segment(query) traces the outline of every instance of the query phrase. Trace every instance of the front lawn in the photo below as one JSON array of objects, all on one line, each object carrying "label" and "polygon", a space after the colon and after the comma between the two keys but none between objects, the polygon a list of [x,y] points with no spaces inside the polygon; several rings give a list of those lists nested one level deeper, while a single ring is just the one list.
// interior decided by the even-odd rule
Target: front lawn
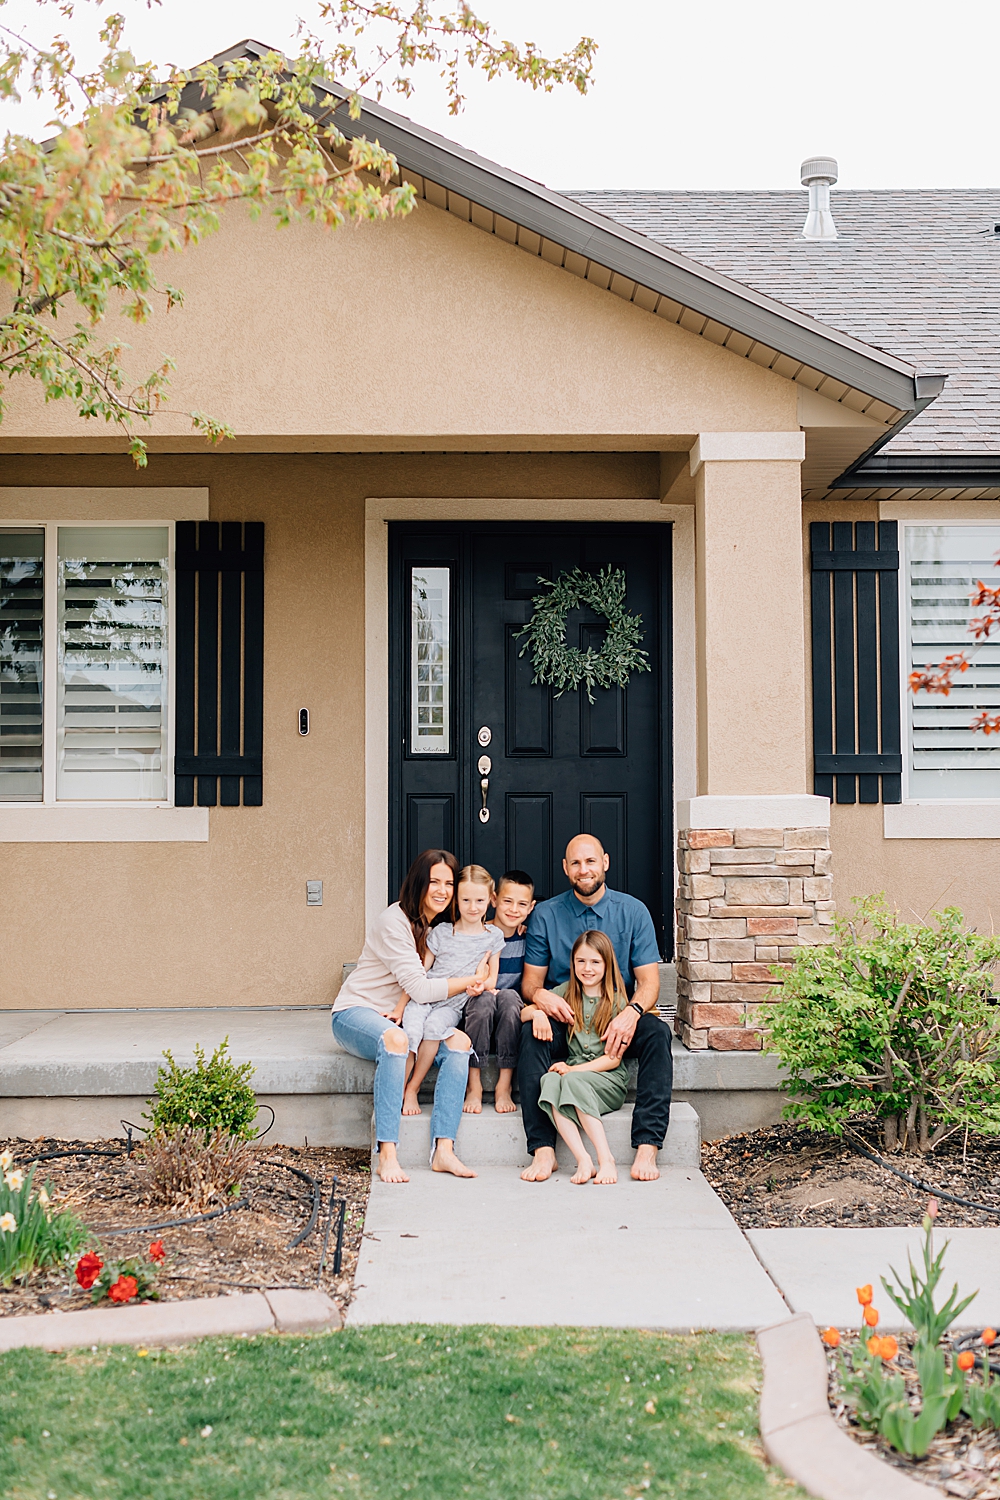
[{"label": "front lawn", "polygon": [[406,1326],[349,1330],[331,1335],[206,1340],[173,1353],[122,1349],[55,1355],[27,1349],[0,1356],[0,1493],[12,1500],[246,1500],[247,1496],[297,1500],[345,1495],[357,1500],[460,1500],[617,1500],[648,1495],[741,1500],[791,1491],[787,1481],[764,1466],[757,1441],[757,1362],[750,1337],[713,1335],[682,1337],[632,1331]]}]

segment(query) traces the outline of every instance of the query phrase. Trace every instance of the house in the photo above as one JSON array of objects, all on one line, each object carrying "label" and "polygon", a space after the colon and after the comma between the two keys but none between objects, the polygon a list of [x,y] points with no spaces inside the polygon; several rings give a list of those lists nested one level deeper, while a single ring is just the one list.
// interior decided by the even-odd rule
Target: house
[{"label": "house", "polygon": [[[1000,200],[991,192],[842,192],[831,197],[837,239],[805,239],[806,193],[552,192],[370,103],[358,127],[394,152],[420,200],[407,220],[338,230],[253,223],[239,207],[178,269],[186,305],[130,334],[138,368],[168,348],[177,360],[174,406],[209,410],[235,427],[237,440],[210,452],[178,416],[157,423],[148,470],[135,472],[116,435],[15,384],[0,432],[3,638],[0,665],[0,897],[5,936],[0,1001],[9,1009],[323,1005],[416,851],[439,844],[492,869],[529,868],[543,896],[559,890],[561,847],[580,827],[598,833],[611,855],[611,881],[645,899],[679,975],[678,1029],[690,1049],[754,1049],[753,1009],[798,944],[826,941],[835,904],[883,888],[906,915],[956,903],[980,926],[992,921],[1000,844],[1000,748],[967,730],[975,708],[998,705],[997,647],[987,646],[952,697],[914,701],[904,688],[911,663],[933,662],[965,641],[971,585],[1000,549],[997,283]],[[544,577],[621,568],[649,662],[622,687],[563,693],[536,683],[521,635]],[[586,609],[568,616],[569,644],[600,649],[605,621]]]}]

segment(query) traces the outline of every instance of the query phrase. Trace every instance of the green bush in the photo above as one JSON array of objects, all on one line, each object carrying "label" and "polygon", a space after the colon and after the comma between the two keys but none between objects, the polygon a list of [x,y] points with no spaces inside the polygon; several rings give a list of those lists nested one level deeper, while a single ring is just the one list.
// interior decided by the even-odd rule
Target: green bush
[{"label": "green bush", "polygon": [[207,1063],[202,1046],[195,1045],[195,1064],[191,1067],[179,1067],[168,1049],[163,1052],[167,1065],[159,1067],[157,1078],[157,1098],[151,1102],[152,1114],[143,1113],[143,1119],[150,1121],[150,1134],[161,1133],[169,1136],[186,1127],[208,1131],[220,1131],[249,1140],[256,1134],[254,1123],[258,1110],[255,1093],[249,1081],[255,1071],[251,1062],[236,1064],[228,1055],[228,1036],[215,1049]]},{"label": "green bush", "polygon": [[34,1169],[26,1174],[14,1167],[9,1153],[4,1152],[0,1158],[0,1285],[8,1289],[15,1280],[23,1281],[36,1271],[55,1268],[77,1254],[91,1237],[86,1225],[71,1211],[54,1209],[46,1186],[34,1187]]},{"label": "green bush", "polygon": [[799,949],[779,994],[762,1012],[768,1050],[777,1054],[785,1071],[783,1087],[792,1097],[783,1114],[815,1129],[840,1134],[849,1119],[866,1118],[879,1122],[884,1148],[925,1153],[956,1131],[967,1128],[990,1135],[1000,1134],[1000,1007],[992,1001],[1000,939],[984,938],[965,928],[961,913],[953,907],[934,915],[931,924],[906,924],[877,896],[858,901],[855,921],[836,923],[831,944]]}]

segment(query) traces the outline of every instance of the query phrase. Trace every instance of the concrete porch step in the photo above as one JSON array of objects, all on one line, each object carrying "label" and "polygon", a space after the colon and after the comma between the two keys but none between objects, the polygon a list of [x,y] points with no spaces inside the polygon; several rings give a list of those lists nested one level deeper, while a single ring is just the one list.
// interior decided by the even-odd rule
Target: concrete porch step
[{"label": "concrete porch step", "polygon": [[[490,1105],[479,1115],[463,1115],[456,1145],[457,1152],[466,1164],[475,1168],[499,1166],[521,1168],[529,1161],[520,1111],[498,1116]],[[658,1158],[662,1166],[699,1169],[701,1134],[698,1114],[688,1103],[672,1104],[668,1134]],[[421,1116],[403,1117],[398,1155],[405,1166],[428,1162],[430,1152],[431,1109],[425,1105]],[[606,1117],[604,1122],[612,1152],[620,1165],[630,1164],[632,1159],[631,1137],[632,1105],[627,1103],[622,1109]],[[561,1168],[573,1168],[573,1158],[561,1140],[556,1151]]]}]

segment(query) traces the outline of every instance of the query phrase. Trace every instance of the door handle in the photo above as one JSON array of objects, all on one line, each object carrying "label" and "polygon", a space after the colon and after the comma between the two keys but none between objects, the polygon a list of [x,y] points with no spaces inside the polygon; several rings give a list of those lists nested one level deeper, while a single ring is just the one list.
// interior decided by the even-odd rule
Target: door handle
[{"label": "door handle", "polygon": [[479,819],[482,824],[486,824],[490,818],[490,812],[487,805],[488,792],[489,788],[489,780],[487,776],[482,776],[480,784],[482,799],[482,805],[479,811]]}]

